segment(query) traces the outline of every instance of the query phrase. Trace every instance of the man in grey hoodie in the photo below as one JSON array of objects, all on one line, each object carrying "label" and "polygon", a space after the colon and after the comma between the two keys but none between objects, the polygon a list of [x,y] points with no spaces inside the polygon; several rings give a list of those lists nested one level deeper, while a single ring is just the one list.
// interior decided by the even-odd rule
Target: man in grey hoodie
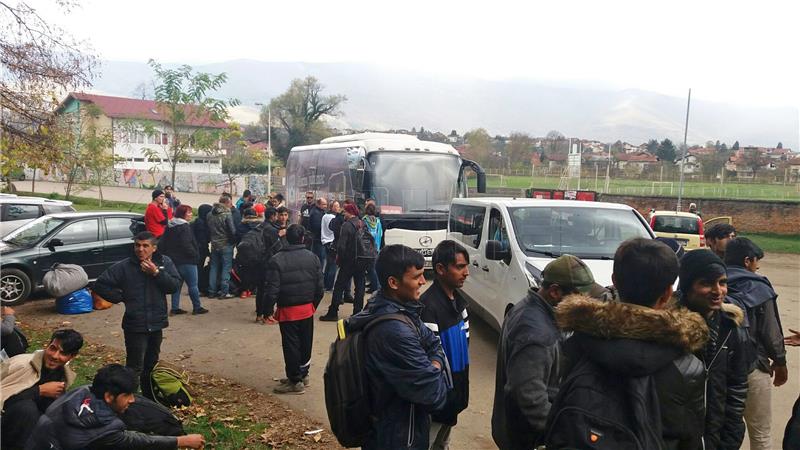
[{"label": "man in grey hoodie", "polygon": [[209,279],[209,297],[216,296],[221,299],[233,298],[229,291],[230,274],[233,263],[233,253],[236,231],[231,212],[232,202],[230,197],[224,195],[219,198],[219,203],[214,204],[212,211],[208,214],[206,221],[209,232],[211,251],[211,257]]}]

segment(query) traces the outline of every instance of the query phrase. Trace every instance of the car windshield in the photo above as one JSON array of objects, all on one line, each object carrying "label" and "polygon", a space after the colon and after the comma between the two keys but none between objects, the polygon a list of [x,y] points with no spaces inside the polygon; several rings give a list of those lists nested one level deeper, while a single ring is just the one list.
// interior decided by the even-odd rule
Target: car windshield
[{"label": "car windshield", "polygon": [[52,231],[65,222],[65,219],[50,217],[45,216],[28,223],[13,231],[2,240],[5,242],[16,246],[25,247],[33,246],[41,240]]},{"label": "car windshield", "polygon": [[666,215],[656,215],[654,220],[653,231],[670,233],[693,234],[699,234],[699,221],[697,217],[674,216]]},{"label": "car windshield", "polygon": [[644,224],[632,210],[627,210],[563,207],[518,207],[509,209],[517,242],[524,251],[531,256],[545,255],[555,257],[568,253],[584,259],[612,259],[620,243],[628,239],[637,237],[652,238]]},{"label": "car windshield", "polygon": [[460,162],[457,156],[448,154],[397,152],[378,152],[368,155],[373,168],[371,192],[383,214],[397,214],[411,212],[448,212],[450,202],[456,193]]}]

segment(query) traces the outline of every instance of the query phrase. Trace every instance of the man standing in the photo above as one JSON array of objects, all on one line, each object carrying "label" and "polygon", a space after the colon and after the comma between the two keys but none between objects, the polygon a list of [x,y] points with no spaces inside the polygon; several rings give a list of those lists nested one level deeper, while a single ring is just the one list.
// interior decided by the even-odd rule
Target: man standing
[{"label": "man standing", "polygon": [[145,213],[145,223],[146,229],[156,237],[160,237],[164,232],[169,221],[173,216],[173,212],[166,201],[166,197],[163,191],[157,189],[152,192],[152,201],[147,207]]},{"label": "man standing", "polygon": [[768,450],[772,448],[771,429],[772,408],[771,399],[772,383],[776,388],[786,383],[788,376],[784,338],[777,305],[777,294],[767,278],[756,273],[764,256],[763,252],[757,245],[747,238],[738,237],[730,241],[726,247],[725,260],[727,267],[729,297],[745,312],[748,324],[747,329],[749,350],[753,353],[750,358],[747,397],[745,403],[744,416],[750,441],[750,450]]},{"label": "man standing", "polygon": [[344,326],[349,330],[363,329],[369,322],[385,314],[404,315],[405,320],[386,320],[371,326],[364,349],[366,372],[372,412],[374,416],[372,432],[362,448],[366,450],[389,449],[412,449],[425,450],[429,449],[430,412],[441,409],[445,404],[451,384],[447,363],[440,341],[421,321],[420,287],[424,285],[424,258],[411,248],[401,245],[389,245],[382,250],[377,260],[377,270],[382,288],[370,302],[368,308],[346,320]]},{"label": "man standing", "polygon": [[736,230],[732,225],[725,223],[721,223],[712,226],[704,232],[704,236],[706,244],[711,251],[713,252],[721,259],[725,259],[725,248],[730,240],[736,237]]},{"label": "man standing", "polygon": [[278,216],[276,208],[268,207],[265,212],[265,222],[261,225],[262,239],[264,246],[264,253],[262,258],[264,263],[264,269],[257,281],[256,302],[256,323],[264,324],[269,323],[275,323],[267,309],[265,279],[266,273],[266,263],[277,253],[284,247],[289,245],[285,240],[285,230],[281,229],[277,222]]},{"label": "man standing", "polygon": [[156,254],[157,239],[150,232],[141,232],[134,239],[134,256],[121,261],[108,268],[97,280],[93,290],[103,298],[112,303],[125,302],[125,311],[122,321],[126,351],[126,365],[134,370],[140,376],[143,395],[152,399],[150,373],[159,359],[163,330],[168,326],[167,303],[166,295],[175,292],[182,283],[175,266],[169,257]]},{"label": "man standing", "polygon": [[2,450],[23,448],[40,417],[55,400],[63,394],[75,380],[76,375],[67,365],[78,353],[83,344],[83,338],[79,333],[71,329],[62,329],[54,332],[44,350],[38,350],[29,354],[20,354],[2,363],[2,379],[0,383],[0,403],[2,431]]},{"label": "man standing", "polygon": [[698,355],[703,361],[707,375],[705,399],[706,408],[704,438],[704,449],[739,449],[743,440],[745,428],[742,418],[747,392],[748,354],[738,329],[744,318],[742,310],[736,306],[725,302],[727,291],[727,281],[726,266],[716,254],[708,250],[698,249],[685,254],[680,262],[679,302],[704,318],[709,330],[708,342]]},{"label": "man standing", "polygon": [[181,205],[180,201],[175,195],[174,189],[172,185],[167,185],[164,189],[165,200],[170,208],[175,211],[177,207]]},{"label": "man standing", "polygon": [[324,287],[327,292],[333,289],[337,267],[336,264],[335,239],[335,235],[330,226],[332,222],[341,211],[339,201],[333,200],[330,204],[330,210],[322,217],[320,235],[322,244],[324,248],[326,258],[324,264]]},{"label": "man standing", "polygon": [[313,238],[312,251],[319,259],[322,264],[324,264],[326,259],[325,249],[322,243],[322,219],[326,212],[328,204],[326,198],[318,198],[315,205],[311,210],[309,218],[309,230]]},{"label": "man standing", "polygon": [[466,300],[457,292],[463,285],[469,274],[469,255],[464,247],[452,240],[444,240],[435,247],[432,257],[432,264],[435,271],[435,279],[433,283],[420,298],[420,302],[424,307],[421,314],[421,319],[440,339],[444,351],[449,361],[453,384],[453,389],[448,393],[446,405],[439,411],[433,412],[430,434],[430,448],[434,450],[445,450],[449,448],[451,430],[457,423],[457,417],[460,412],[467,408],[469,399],[469,321]]},{"label": "man standing", "polygon": [[[266,275],[266,298],[268,315],[279,322],[287,378],[273,392],[281,394],[304,394],[308,379],[313,339],[313,315],[324,293],[320,260],[307,249],[303,242],[305,231],[302,226],[294,224],[288,227],[286,234],[288,245],[269,260]],[[277,308],[273,316],[272,309],[277,302]]]},{"label": "man standing", "polygon": [[231,200],[229,196],[222,195],[206,218],[206,222],[209,232],[211,246],[209,280],[209,297],[216,296],[221,299],[225,299],[234,297],[229,292],[229,283],[233,260],[233,252],[236,239],[236,227],[231,212]]},{"label": "man standing", "polygon": [[248,202],[252,201],[251,197],[252,195],[251,191],[249,189],[245,189],[243,192],[241,197],[236,201],[235,208],[239,210],[241,210],[243,205]]},{"label": "man standing", "polygon": [[301,224],[306,230],[310,229],[310,220],[311,210],[314,206],[314,201],[315,199],[313,191],[307,191],[305,195],[305,199],[306,201],[301,207],[300,213],[301,217]]},{"label": "man standing", "polygon": [[110,364],[99,369],[93,379],[91,386],[84,386],[70,392],[54,403],[36,425],[35,434],[26,447],[30,450],[49,449],[76,449],[81,448],[118,450],[137,449],[169,450],[179,448],[201,449],[205,443],[202,435],[196,434],[177,436],[160,436],[130,431],[120,417],[135,400],[134,393],[137,387],[135,373],[129,368],[116,364]]},{"label": "man standing", "polygon": [[555,321],[554,309],[567,295],[602,290],[594,281],[591,271],[579,258],[565,254],[549,263],[542,272],[543,280],[539,290],[530,289],[527,296],[515,305],[506,316],[501,332],[497,356],[495,397],[492,418],[492,437],[500,449],[531,449],[542,443],[548,415],[560,381],[561,344],[563,337]]}]

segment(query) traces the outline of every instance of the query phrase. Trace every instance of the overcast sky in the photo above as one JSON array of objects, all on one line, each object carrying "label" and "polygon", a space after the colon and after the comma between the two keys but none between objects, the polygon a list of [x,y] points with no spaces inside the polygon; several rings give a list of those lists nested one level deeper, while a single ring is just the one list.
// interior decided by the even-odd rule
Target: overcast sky
[{"label": "overcast sky", "polygon": [[691,86],[694,97],[742,104],[800,106],[800,38],[797,33],[800,7],[796,1],[638,1],[548,1],[544,2],[492,1],[473,2],[461,1],[274,1],[82,0],[81,6],[68,16],[51,15],[47,0],[30,0],[49,18],[53,18],[74,35],[87,39],[104,59],[198,64],[244,58],[268,61],[334,62],[347,61],[395,65],[448,76],[466,76],[493,79],[529,78],[556,82],[644,89],[683,97]]}]

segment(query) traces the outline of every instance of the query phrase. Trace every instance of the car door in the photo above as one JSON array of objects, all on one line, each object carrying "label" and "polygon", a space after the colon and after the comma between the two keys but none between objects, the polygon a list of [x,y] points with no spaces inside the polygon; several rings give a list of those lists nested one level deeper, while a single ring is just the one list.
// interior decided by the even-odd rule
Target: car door
[{"label": "car door", "polygon": [[717,217],[706,220],[704,220],[704,229],[706,230],[717,224],[723,223],[731,225],[733,224],[732,216],[723,216],[721,217]]},{"label": "car door", "polygon": [[480,254],[485,236],[483,236],[486,213],[486,205],[470,205],[454,203],[451,207],[448,229],[448,238],[462,244],[469,254],[469,276],[461,289],[463,293],[480,307],[485,307],[481,304],[486,297],[485,277],[480,269]]},{"label": "car door", "polygon": [[37,262],[43,272],[47,272],[53,264],[58,263],[76,264],[83,267],[89,279],[96,279],[103,270],[103,243],[100,239],[98,218],[89,218],[70,222],[42,243],[39,258]]},{"label": "car door", "polygon": [[104,270],[117,262],[129,257],[133,254],[133,233],[131,226],[133,222],[132,218],[128,216],[122,217],[106,217],[102,219],[105,227],[104,240],[103,262]]},{"label": "car door", "polygon": [[508,210],[493,207],[489,213],[488,232],[488,240],[496,240],[502,243],[504,249],[509,250],[510,258],[503,260],[491,260],[486,257],[484,252],[481,270],[484,274],[487,287],[487,292],[494,310],[495,317],[504,318],[506,306],[515,303],[521,299],[520,295],[512,290],[513,284],[511,279],[512,265],[517,262],[512,260],[515,256],[512,247],[513,243],[512,227],[508,215],[503,213]]}]

